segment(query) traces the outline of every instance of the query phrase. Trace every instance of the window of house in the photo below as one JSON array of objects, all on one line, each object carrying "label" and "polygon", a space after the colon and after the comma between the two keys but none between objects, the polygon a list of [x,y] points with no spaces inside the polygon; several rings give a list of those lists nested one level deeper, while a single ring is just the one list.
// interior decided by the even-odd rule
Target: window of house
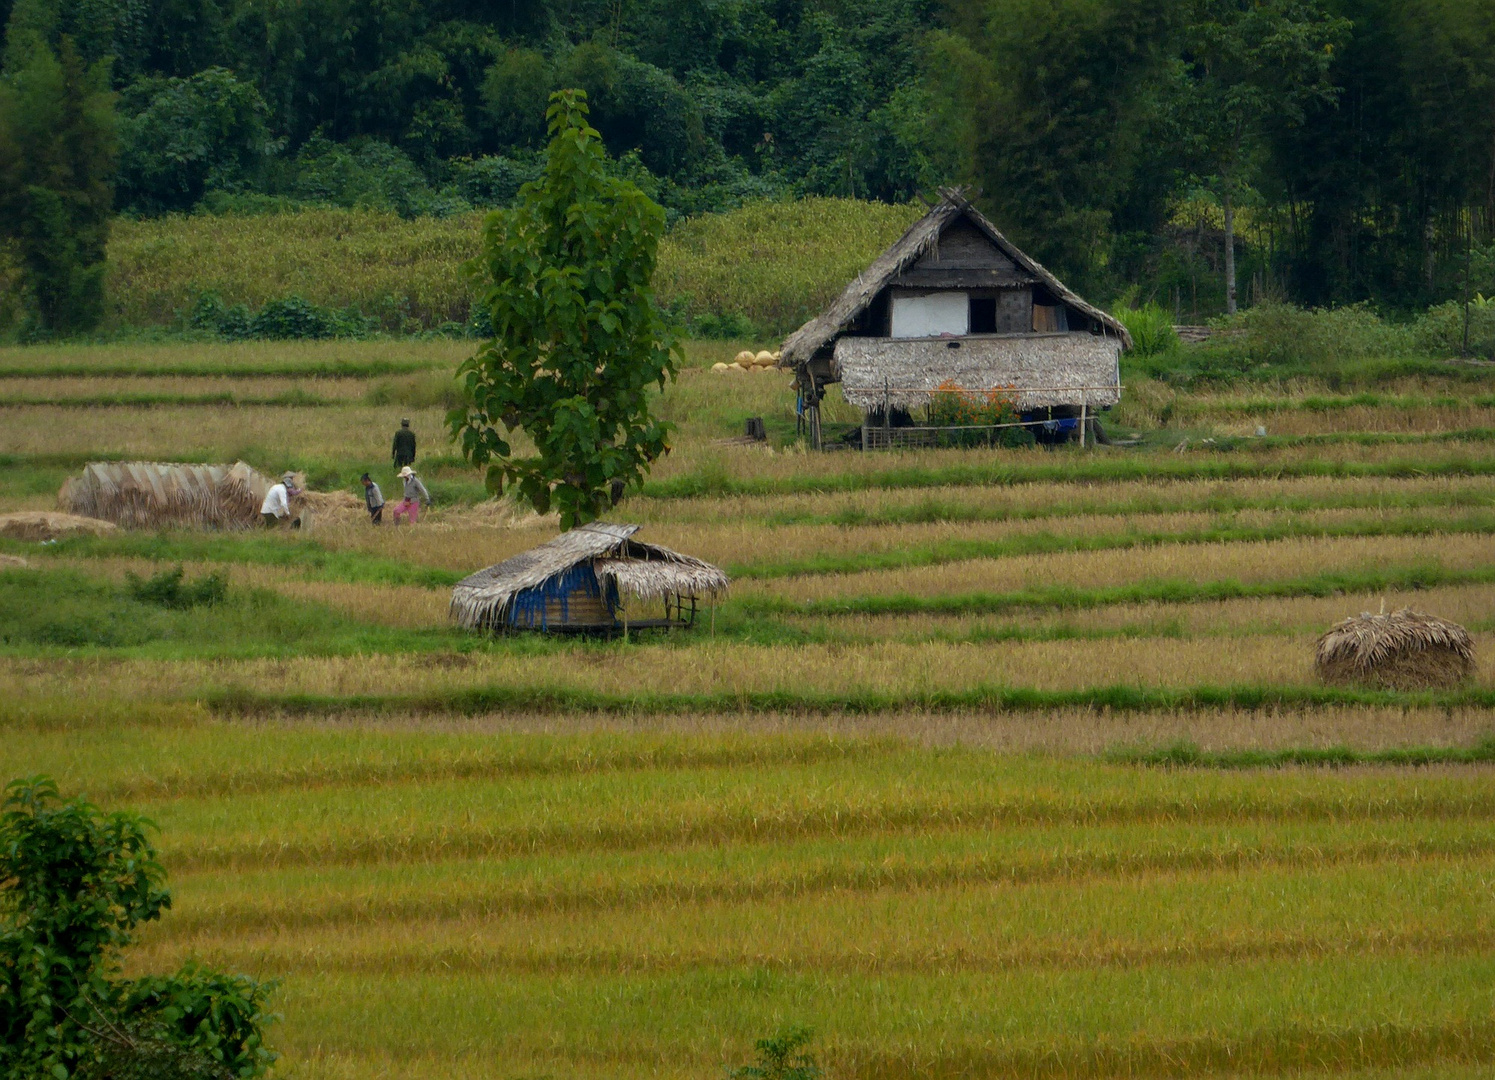
[{"label": "window of house", "polygon": [[969,333],[974,334],[992,334],[997,332],[997,301],[995,297],[972,297],[969,302]]}]

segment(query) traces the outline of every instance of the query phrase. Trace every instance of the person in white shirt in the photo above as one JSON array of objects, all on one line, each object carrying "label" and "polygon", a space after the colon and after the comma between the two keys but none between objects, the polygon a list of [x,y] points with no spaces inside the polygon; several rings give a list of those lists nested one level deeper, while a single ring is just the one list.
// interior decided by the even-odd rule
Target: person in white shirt
[{"label": "person in white shirt", "polygon": [[286,472],[279,482],[271,486],[261,507],[262,520],[267,528],[274,528],[289,520],[291,513],[289,505],[290,497],[296,494],[294,487],[294,474]]}]

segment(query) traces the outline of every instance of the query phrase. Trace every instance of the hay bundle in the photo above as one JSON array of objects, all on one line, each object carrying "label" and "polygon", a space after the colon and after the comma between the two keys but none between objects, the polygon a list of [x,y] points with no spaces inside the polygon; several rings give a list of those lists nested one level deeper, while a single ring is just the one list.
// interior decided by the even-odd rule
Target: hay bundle
[{"label": "hay bundle", "polygon": [[137,528],[198,527],[233,529],[251,528],[259,523],[259,509],[271,483],[242,461],[231,466],[142,462],[98,462],[87,465],[81,476],[68,479],[59,495],[59,507],[65,512]]},{"label": "hay bundle", "polygon": [[1323,681],[1334,684],[1363,684],[1392,689],[1422,689],[1457,685],[1474,673],[1473,641],[1467,630],[1455,623],[1406,608],[1389,613],[1365,612],[1336,624],[1319,639],[1316,654],[1316,670]]},{"label": "hay bundle", "polygon": [[105,521],[70,514],[46,511],[22,511],[0,515],[0,535],[8,538],[34,542],[44,542],[82,533],[97,535],[113,531],[115,526]]}]

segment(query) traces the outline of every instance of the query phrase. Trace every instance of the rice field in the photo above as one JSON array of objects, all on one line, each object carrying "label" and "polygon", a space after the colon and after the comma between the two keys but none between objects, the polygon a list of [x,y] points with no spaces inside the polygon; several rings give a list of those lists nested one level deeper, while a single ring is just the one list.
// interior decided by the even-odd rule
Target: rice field
[{"label": "rice field", "polygon": [[[696,343],[659,409],[680,424],[674,452],[618,511],[653,540],[722,564],[734,588],[689,634],[605,642],[474,638],[451,629],[445,608],[453,581],[554,535],[554,522],[493,502],[441,437],[446,378],[461,342],[0,348],[0,511],[51,506],[58,484],[92,457],[249,461],[267,472],[296,464],[320,487],[347,489],[366,467],[390,490],[388,440],[401,415],[413,420],[438,506],[415,527],[372,529],[355,513],[329,516],[306,534],[126,534],[40,545],[0,539],[27,567],[0,566],[0,762],[6,777],[43,772],[106,805],[139,809],[155,820],[175,902],[128,958],[131,971],[167,970],[190,956],[277,980],[279,1075],[314,1080],[714,1077],[752,1060],[754,1040],[800,1023],[829,1077],[1351,1077],[1355,1080],[1473,1080],[1495,1062],[1495,381],[1403,381],[1354,394],[1311,384],[1185,394],[1143,386],[1107,427],[1142,439],[1132,447],[809,455],[793,446],[793,403],[780,376],[713,376],[708,366],[746,343]],[[1476,638],[1477,674],[1460,690],[1426,694],[1325,689],[1311,670],[1316,636],[1339,618],[1381,606],[1413,606],[1463,623]],[[175,565],[228,578],[228,608],[144,616],[125,582]],[[726,445],[750,415],[769,424],[770,447]]]}]

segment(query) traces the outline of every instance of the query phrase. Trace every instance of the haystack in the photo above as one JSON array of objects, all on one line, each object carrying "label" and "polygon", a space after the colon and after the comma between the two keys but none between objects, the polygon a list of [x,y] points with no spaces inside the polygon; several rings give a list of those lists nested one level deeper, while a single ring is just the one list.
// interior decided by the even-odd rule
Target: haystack
[{"label": "haystack", "polygon": [[140,462],[95,462],[86,466],[81,476],[68,479],[59,495],[59,508],[66,512],[136,528],[195,527],[199,528],[244,529],[260,525],[260,507],[272,482],[243,462],[230,465]]},{"label": "haystack", "polygon": [[97,535],[113,531],[116,527],[111,523],[87,517],[49,511],[22,511],[0,515],[0,535],[7,538],[33,542],[51,541],[78,534]]},{"label": "haystack", "polygon": [[1391,613],[1365,612],[1336,624],[1319,639],[1316,654],[1316,669],[1323,682],[1342,685],[1359,684],[1384,688],[1410,690],[1454,686],[1471,676],[1475,668],[1472,637],[1461,625],[1405,608]]}]

